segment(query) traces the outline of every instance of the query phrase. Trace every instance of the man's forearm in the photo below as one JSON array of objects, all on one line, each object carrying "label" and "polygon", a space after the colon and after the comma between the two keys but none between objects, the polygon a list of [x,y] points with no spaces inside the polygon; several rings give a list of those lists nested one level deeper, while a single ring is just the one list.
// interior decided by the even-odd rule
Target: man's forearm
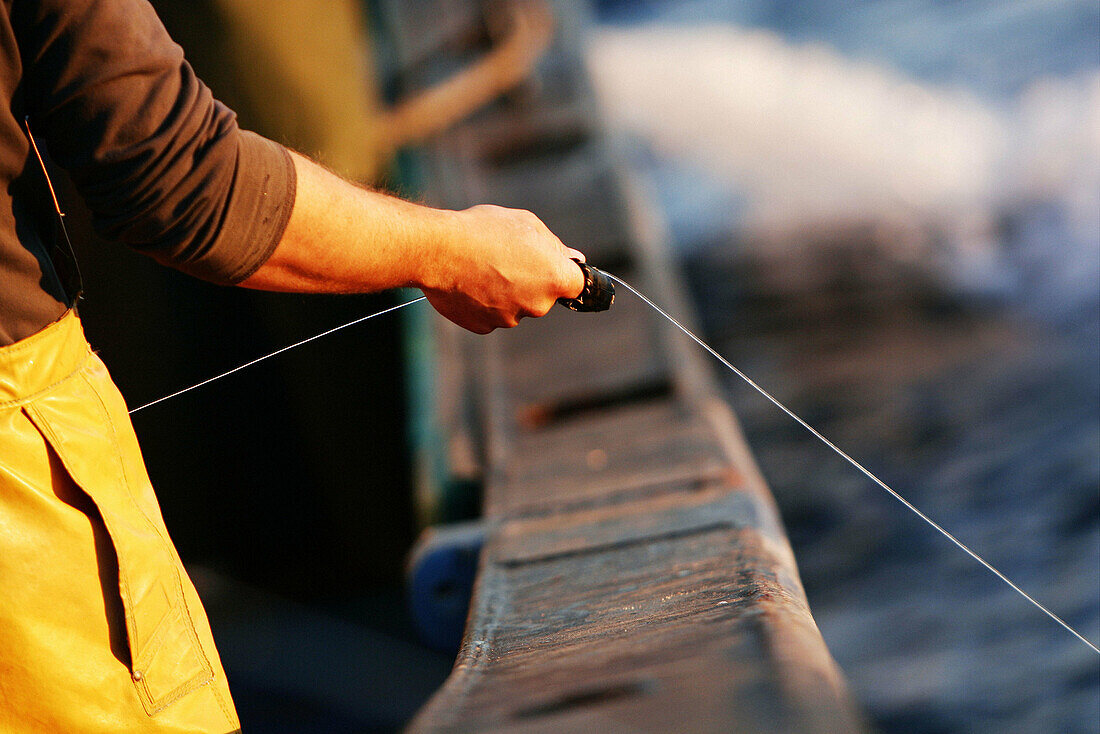
[{"label": "man's forearm", "polygon": [[368,292],[403,286],[420,287],[440,313],[473,331],[484,332],[500,326],[514,326],[520,317],[544,315],[558,297],[575,297],[583,287],[583,276],[570,259],[581,254],[564,246],[531,213],[494,207],[477,207],[459,212],[424,207],[354,186],[300,155],[292,153],[298,178],[297,196],[286,231],[269,260],[240,285],[265,290],[323,293]]},{"label": "man's forearm", "polygon": [[297,174],[297,195],[287,228],[274,253],[242,286],[265,290],[320,293],[369,292],[404,286],[422,287],[429,279],[413,263],[427,258],[430,243],[438,240],[454,213],[418,206],[383,194],[365,190],[341,179],[317,164],[292,152]]}]

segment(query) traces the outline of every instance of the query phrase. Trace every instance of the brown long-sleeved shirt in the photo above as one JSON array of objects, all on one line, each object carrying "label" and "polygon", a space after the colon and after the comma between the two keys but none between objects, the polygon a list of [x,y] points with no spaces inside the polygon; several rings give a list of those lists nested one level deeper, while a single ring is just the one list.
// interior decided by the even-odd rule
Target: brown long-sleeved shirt
[{"label": "brown long-sleeved shirt", "polygon": [[225,284],[242,281],[266,260],[283,234],[296,192],[293,164],[285,148],[237,127],[234,113],[216,101],[197,78],[145,0],[2,0],[0,31],[0,345],[13,343],[55,321],[66,309],[66,297],[48,255],[53,234],[52,203],[23,125],[27,117],[37,139],[46,141],[51,157],[69,172],[76,187],[92,212],[97,230],[108,239],[117,240],[197,277]]}]

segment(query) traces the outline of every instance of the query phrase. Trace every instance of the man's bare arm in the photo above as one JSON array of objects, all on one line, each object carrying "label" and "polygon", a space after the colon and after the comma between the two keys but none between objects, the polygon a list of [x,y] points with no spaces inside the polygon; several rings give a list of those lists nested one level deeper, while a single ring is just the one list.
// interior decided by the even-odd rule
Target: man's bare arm
[{"label": "man's bare arm", "polygon": [[286,230],[270,259],[240,285],[254,289],[317,293],[370,292],[405,286],[421,288],[438,312],[458,324],[477,333],[487,333],[495,328],[515,326],[521,317],[545,315],[558,298],[578,296],[583,287],[583,276],[571,259],[582,254],[565,246],[530,212],[483,205],[459,212],[420,206],[352,185],[304,157],[292,153],[298,179],[296,201]]}]

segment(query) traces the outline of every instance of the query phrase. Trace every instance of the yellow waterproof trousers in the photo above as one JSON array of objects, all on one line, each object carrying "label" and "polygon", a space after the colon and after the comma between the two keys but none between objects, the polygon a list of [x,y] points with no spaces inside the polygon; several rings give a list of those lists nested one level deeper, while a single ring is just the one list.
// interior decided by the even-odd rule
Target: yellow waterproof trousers
[{"label": "yellow waterproof trousers", "polygon": [[166,531],[123,400],[98,357],[87,346],[78,317],[73,312],[28,339],[0,349],[0,732],[12,733],[232,732],[240,727],[203,608]]}]

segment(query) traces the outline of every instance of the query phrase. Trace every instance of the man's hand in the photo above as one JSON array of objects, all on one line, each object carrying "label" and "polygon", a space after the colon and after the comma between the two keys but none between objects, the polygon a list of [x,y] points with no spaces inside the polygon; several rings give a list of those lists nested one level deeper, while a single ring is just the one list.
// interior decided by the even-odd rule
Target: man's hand
[{"label": "man's hand", "polygon": [[536,216],[526,211],[490,206],[477,206],[457,214],[462,223],[461,234],[440,244],[440,256],[428,270],[427,281],[420,284],[433,307],[444,316],[467,329],[483,334],[499,327],[513,327],[525,316],[544,316],[559,298],[575,297],[584,287],[583,274],[571,258],[584,259],[582,254],[563,245]]},{"label": "man's hand", "polygon": [[403,286],[420,287],[440,314],[476,333],[487,333],[496,328],[515,326],[522,317],[544,315],[558,299],[576,297],[584,287],[583,274],[571,258],[584,259],[580,252],[566,247],[530,212],[483,205],[459,212],[431,209],[356,187],[305,158],[293,154],[298,179],[296,200],[287,229],[270,259],[240,285],[265,290],[328,293],[368,292]]}]

